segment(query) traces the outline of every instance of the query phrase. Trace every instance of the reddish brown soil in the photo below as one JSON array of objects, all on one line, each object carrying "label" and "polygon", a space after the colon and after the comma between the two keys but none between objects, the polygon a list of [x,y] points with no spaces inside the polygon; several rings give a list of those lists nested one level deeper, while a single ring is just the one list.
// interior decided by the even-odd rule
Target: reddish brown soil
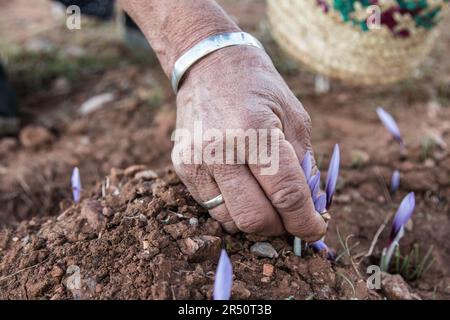
[{"label": "reddish brown soil", "polygon": [[[268,239],[280,254],[277,259],[257,258],[248,249],[259,237],[227,234],[195,204],[167,167],[170,163],[170,134],[174,126],[174,100],[167,82],[155,62],[143,64],[136,59],[114,39],[95,41],[99,36],[89,29],[75,42],[92,54],[108,49],[119,62],[97,71],[84,73],[66,85],[60,76],[37,88],[22,82],[25,73],[12,72],[11,76],[21,93],[25,127],[32,125],[49,129],[40,142],[37,135],[22,131],[21,139],[14,137],[0,139],[0,240],[0,298],[93,298],[133,298],[156,299],[209,298],[219,249],[224,245],[230,253],[235,273],[233,298],[294,299],[318,299],[381,298],[385,293],[368,291],[365,286],[366,266],[377,263],[388,234],[385,229],[369,256],[364,258],[379,227],[396,209],[402,197],[409,191],[416,192],[417,208],[401,245],[403,253],[419,243],[423,255],[431,244],[435,262],[422,279],[410,283],[412,290],[423,298],[450,298],[450,246],[447,240],[450,229],[450,157],[446,145],[430,147],[428,151],[423,146],[427,136],[434,135],[450,145],[450,61],[444,57],[450,46],[450,35],[444,35],[415,79],[387,88],[356,88],[334,83],[331,93],[314,95],[312,75],[302,68],[298,69],[279,50],[266,33],[263,1],[223,1],[224,4],[242,25],[263,39],[277,66],[309,112],[313,121],[313,146],[321,167],[326,168],[333,143],[340,143],[343,167],[327,241],[339,253],[343,252],[336,229],[344,240],[349,236],[350,255],[346,255],[334,266],[321,257],[310,253],[302,259],[292,256],[291,237]],[[396,116],[408,147],[406,154],[401,156],[373,110],[381,104]],[[85,117],[77,113],[80,104],[90,97],[105,92],[113,92],[117,99],[100,110]],[[85,191],[82,204],[72,206],[69,179],[74,166],[79,166]],[[54,30],[38,36],[51,42],[60,53],[74,44]],[[385,187],[394,169],[402,171],[402,181],[399,193],[392,198]],[[82,286],[81,290],[70,290],[67,283],[73,264],[80,268]],[[189,238],[205,242],[204,252],[193,258],[185,250]],[[122,170],[140,164],[157,172],[161,179],[134,178],[135,171],[143,171],[144,167]],[[271,278],[263,275],[263,264],[275,266]],[[191,217],[199,218],[199,227],[191,227],[188,222]],[[109,185],[103,198],[102,185],[108,180]]]}]

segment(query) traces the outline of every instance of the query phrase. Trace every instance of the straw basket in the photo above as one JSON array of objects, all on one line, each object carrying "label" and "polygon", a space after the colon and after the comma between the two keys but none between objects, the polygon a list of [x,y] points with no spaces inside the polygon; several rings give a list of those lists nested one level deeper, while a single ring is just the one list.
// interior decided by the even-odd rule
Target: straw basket
[{"label": "straw basket", "polygon": [[303,63],[315,72],[350,83],[362,85],[386,85],[410,77],[413,72],[424,60],[431,50],[439,32],[439,26],[429,30],[420,30],[407,38],[396,37],[386,28],[364,32],[348,23],[344,23],[334,15],[324,13],[314,0],[268,0],[268,15],[273,36],[280,46],[295,59]]}]

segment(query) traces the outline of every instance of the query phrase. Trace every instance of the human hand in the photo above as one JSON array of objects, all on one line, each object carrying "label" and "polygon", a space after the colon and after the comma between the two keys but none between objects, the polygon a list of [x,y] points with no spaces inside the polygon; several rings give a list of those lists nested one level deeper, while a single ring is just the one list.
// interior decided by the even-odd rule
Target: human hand
[{"label": "human hand", "polygon": [[[177,97],[177,128],[179,133],[186,132],[190,139],[176,139],[172,157],[176,171],[196,200],[201,203],[209,200],[220,194],[224,197],[224,204],[210,210],[211,216],[221,222],[225,230],[232,232],[239,231],[268,235],[280,235],[286,231],[309,242],[320,239],[326,232],[326,224],[319,214],[315,212],[307,182],[300,165],[307,150],[311,150],[310,138],[311,122],[307,113],[276,70],[267,54],[257,48],[242,46],[236,46],[219,50],[199,61],[189,70],[181,84]],[[264,174],[265,165],[251,161],[251,140],[247,140],[245,156],[236,156],[234,160],[243,160],[240,164],[225,164],[217,159],[224,159],[238,149],[223,143],[229,129],[259,130],[258,135],[264,130],[274,139],[268,142],[268,149],[273,151],[271,156],[277,163],[276,170],[271,170],[270,174]],[[180,153],[189,154],[193,149],[196,154],[204,154],[207,146],[215,148],[215,163],[206,157],[197,162],[180,160]],[[209,138],[196,145],[192,140],[196,133],[196,125],[201,124],[203,132],[213,133]],[[216,139],[220,134],[224,139]]]}]

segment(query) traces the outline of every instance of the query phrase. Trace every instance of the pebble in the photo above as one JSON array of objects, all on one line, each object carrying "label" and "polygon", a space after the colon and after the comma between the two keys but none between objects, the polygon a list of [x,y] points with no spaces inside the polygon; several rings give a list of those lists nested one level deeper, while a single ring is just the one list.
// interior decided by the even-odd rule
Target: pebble
[{"label": "pebble", "polygon": [[273,275],[274,271],[274,266],[270,264],[264,264],[263,267],[263,275],[266,277],[271,277]]},{"label": "pebble", "polygon": [[198,226],[199,222],[199,220],[197,218],[193,217],[189,219],[189,223],[190,225],[196,227],[194,226]]},{"label": "pebble", "polygon": [[103,228],[106,223],[105,218],[103,215],[103,208],[99,202],[91,200],[92,201],[86,201],[83,205],[81,212],[81,216],[86,219],[88,223],[95,231],[99,231]]},{"label": "pebble", "polygon": [[71,265],[67,268],[66,273],[66,275],[69,275],[66,280],[65,283],[66,287],[71,291],[76,290],[80,290],[81,288],[81,279],[80,268],[76,265]]},{"label": "pebble", "polygon": [[275,258],[279,257],[277,252],[270,243],[266,242],[256,242],[250,249],[252,253],[259,257]]},{"label": "pebble", "polygon": [[135,180],[136,179],[138,179],[149,180],[158,178],[158,176],[155,171],[151,170],[146,170],[138,172],[134,175]]},{"label": "pebble", "polygon": [[421,300],[419,296],[411,292],[409,287],[403,278],[399,275],[393,275],[382,272],[382,280],[381,285],[384,293],[389,300]]},{"label": "pebble", "polygon": [[213,236],[200,236],[178,240],[177,243],[182,253],[188,256],[188,260],[191,262],[200,262],[208,260],[217,261],[220,254],[221,248],[221,238]]},{"label": "pebble", "polygon": [[54,137],[52,133],[47,129],[43,127],[37,126],[28,126],[22,129],[19,135],[19,139],[22,145],[27,148],[36,148],[49,143],[53,141]]},{"label": "pebble", "polygon": [[262,279],[261,277],[261,282],[264,283],[269,283],[270,282],[270,278],[268,277],[263,277]]},{"label": "pebble", "polygon": [[64,275],[64,270],[58,266],[56,264],[52,269],[50,273],[53,278],[58,278]]}]

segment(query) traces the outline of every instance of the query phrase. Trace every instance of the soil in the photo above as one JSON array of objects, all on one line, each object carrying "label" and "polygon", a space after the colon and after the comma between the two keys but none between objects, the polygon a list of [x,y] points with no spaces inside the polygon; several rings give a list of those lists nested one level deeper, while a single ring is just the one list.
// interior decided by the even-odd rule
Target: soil
[{"label": "soil", "polygon": [[[331,92],[319,95],[314,92],[314,75],[290,61],[270,38],[264,16],[264,1],[220,1],[242,26],[262,39],[280,72],[309,112],[313,122],[313,145],[320,167],[325,169],[334,143],[340,143],[342,169],[326,242],[343,257],[333,265],[323,255],[306,252],[303,258],[293,256],[291,236],[268,238],[242,234],[229,235],[195,203],[170,167],[171,134],[175,123],[175,101],[168,83],[154,58],[146,59],[125,47],[109,26],[90,22],[86,28],[68,39],[64,27],[52,27],[37,34],[24,35],[24,28],[16,37],[0,28],[0,39],[8,39],[8,47],[23,48],[8,53],[8,67],[11,79],[20,94],[23,118],[22,131],[16,136],[0,139],[0,299],[210,299],[219,249],[226,248],[233,262],[234,274],[233,299],[370,299],[395,298],[387,288],[400,287],[412,291],[402,297],[450,299],[450,246],[447,240],[450,229],[450,156],[447,149],[450,142],[450,61],[445,58],[450,45],[450,34],[443,34],[432,54],[413,79],[385,88],[357,88],[334,82]],[[389,224],[382,231],[378,241],[374,241],[377,231],[392,216],[403,196],[410,191],[415,191],[417,207],[400,245],[404,255],[418,243],[422,257],[431,245],[434,262],[421,279],[384,278],[382,290],[369,290],[366,286],[366,266],[378,263],[382,248],[387,241]],[[398,121],[407,145],[406,153],[402,154],[381,125],[374,111],[380,104],[390,111]],[[114,100],[95,112],[85,115],[79,112],[80,105],[90,98],[102,93],[113,93]],[[82,203],[72,204],[70,176],[74,166],[79,166],[83,185]],[[278,258],[258,258],[248,249],[257,241],[269,241],[278,252]],[[388,191],[390,176],[396,168],[401,171],[401,189],[393,196]],[[19,8],[8,6],[20,19]]]}]

